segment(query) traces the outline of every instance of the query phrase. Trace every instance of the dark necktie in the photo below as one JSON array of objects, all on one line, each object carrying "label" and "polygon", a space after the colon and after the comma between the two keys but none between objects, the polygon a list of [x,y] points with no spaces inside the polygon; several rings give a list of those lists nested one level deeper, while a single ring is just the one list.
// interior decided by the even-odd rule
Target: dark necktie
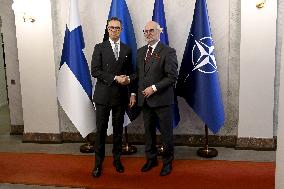
[{"label": "dark necktie", "polygon": [[148,63],[150,57],[152,53],[153,48],[150,46],[149,45],[148,49],[145,59],[145,63]]}]

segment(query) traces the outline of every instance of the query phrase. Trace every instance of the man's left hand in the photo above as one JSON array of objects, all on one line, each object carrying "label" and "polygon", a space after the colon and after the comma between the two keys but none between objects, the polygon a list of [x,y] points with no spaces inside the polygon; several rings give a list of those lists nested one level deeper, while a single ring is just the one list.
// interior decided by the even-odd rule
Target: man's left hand
[{"label": "man's left hand", "polygon": [[150,86],[148,87],[144,90],[142,92],[143,96],[147,98],[151,96],[154,92],[153,88],[151,87],[153,86]]}]

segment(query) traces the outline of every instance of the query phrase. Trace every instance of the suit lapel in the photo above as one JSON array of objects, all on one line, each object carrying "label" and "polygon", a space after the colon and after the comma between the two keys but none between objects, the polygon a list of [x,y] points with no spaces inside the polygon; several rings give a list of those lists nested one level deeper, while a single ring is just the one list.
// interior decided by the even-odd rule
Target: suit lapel
[{"label": "suit lapel", "polygon": [[154,48],[154,53],[153,51],[152,55],[156,55],[159,54],[163,47],[163,44],[160,42],[159,41],[155,49]]},{"label": "suit lapel", "polygon": [[141,54],[143,55],[139,58],[141,58],[141,61],[144,65],[144,61],[146,56],[147,48],[148,48],[147,45],[143,47],[142,52]]},{"label": "suit lapel", "polygon": [[123,45],[124,45],[124,44],[120,42],[120,47],[118,60],[116,61],[113,50],[112,48],[109,40],[108,39],[105,43],[105,49],[107,52],[105,53],[109,54],[109,56],[111,60],[109,63],[113,65],[111,65],[111,70],[115,71],[119,65],[120,63],[121,65],[121,59],[124,55],[125,57],[126,50]]},{"label": "suit lapel", "polygon": [[142,70],[144,75],[145,71],[145,59],[148,47],[147,45],[141,48],[144,48],[140,51],[142,51],[140,58],[140,62],[139,60],[140,64],[140,67],[144,69],[141,69],[141,72]]},{"label": "suit lapel", "polygon": [[105,40],[104,48],[106,52],[106,54],[107,54],[111,55],[109,57],[112,61],[109,62],[114,63],[116,62],[113,50],[109,40],[107,40],[106,42]]},{"label": "suit lapel", "polygon": [[[154,62],[156,62],[154,59],[156,58],[163,48],[163,44],[160,42],[159,42],[154,50],[154,51],[151,56],[148,63],[147,62],[147,66],[145,63],[145,67],[144,70],[145,74],[149,71]],[[146,52],[145,55],[146,57]]]},{"label": "suit lapel", "polygon": [[126,50],[125,46],[121,41],[120,43],[120,48],[118,62],[120,63],[122,59],[122,58],[126,56]]}]

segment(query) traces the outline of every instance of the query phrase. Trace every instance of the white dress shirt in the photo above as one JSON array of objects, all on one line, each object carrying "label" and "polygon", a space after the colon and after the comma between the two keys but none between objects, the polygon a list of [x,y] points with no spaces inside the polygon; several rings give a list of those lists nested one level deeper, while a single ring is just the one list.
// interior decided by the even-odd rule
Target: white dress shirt
[{"label": "white dress shirt", "polygon": [[[158,40],[154,45],[150,46],[152,47],[152,51],[151,56],[154,51],[156,47],[159,42]],[[157,90],[156,86],[154,85],[151,86],[154,92],[158,91]],[[149,46],[148,44],[148,49],[146,53],[147,55],[149,48],[150,44]]]},{"label": "white dress shirt", "polygon": [[[146,54],[147,55],[149,48],[149,46],[150,46],[152,47],[152,51],[151,56],[154,51],[159,41],[158,41],[153,45],[152,46],[151,45],[148,45],[148,48]],[[146,58],[146,57],[145,56],[145,58]]]},{"label": "white dress shirt", "polygon": [[115,50],[115,43],[118,44],[118,57],[119,59],[120,45],[120,39],[117,40],[119,41],[114,42],[110,37],[109,40],[112,47],[113,53]]}]

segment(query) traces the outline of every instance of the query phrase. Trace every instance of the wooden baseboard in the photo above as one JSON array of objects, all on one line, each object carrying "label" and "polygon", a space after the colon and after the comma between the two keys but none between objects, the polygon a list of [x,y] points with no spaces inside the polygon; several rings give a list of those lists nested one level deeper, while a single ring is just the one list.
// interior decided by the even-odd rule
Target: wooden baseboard
[{"label": "wooden baseboard", "polygon": [[24,125],[11,125],[11,129],[10,134],[13,135],[22,135],[24,131]]}]

